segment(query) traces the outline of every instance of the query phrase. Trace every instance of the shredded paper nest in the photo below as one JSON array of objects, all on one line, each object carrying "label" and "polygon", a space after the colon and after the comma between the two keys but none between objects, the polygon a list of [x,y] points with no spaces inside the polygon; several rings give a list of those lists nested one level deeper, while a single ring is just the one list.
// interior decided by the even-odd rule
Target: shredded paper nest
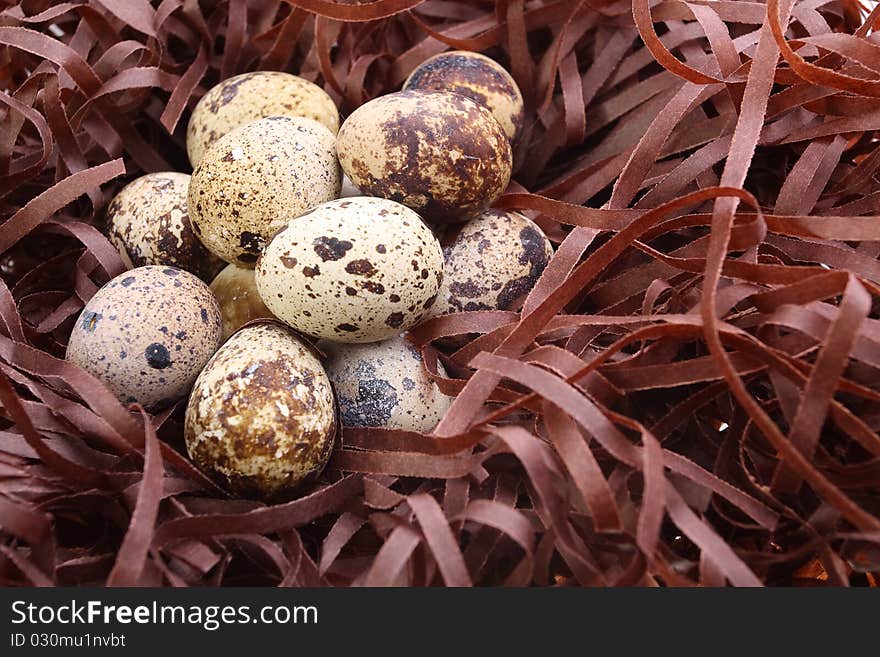
[{"label": "shredded paper nest", "polygon": [[[660,0],[383,0],[371,1],[24,0],[0,10],[0,405],[0,581],[7,585],[781,585],[873,585],[880,566],[880,147],[880,41],[872,31],[876,15],[852,0]],[[321,480],[295,501],[271,506],[230,497],[187,462],[182,439],[182,404],[157,416],[122,406],[98,380],[62,359],[68,335],[81,306],[124,265],[101,231],[106,204],[124,183],[148,171],[189,171],[183,138],[190,110],[209,87],[232,74],[257,69],[287,70],[323,85],[346,115],[367,100],[394,90],[424,58],[450,48],[483,51],[504,64],[519,82],[527,102],[527,126],[515,149],[516,181],[497,205],[534,216],[558,250],[520,312],[468,312],[430,320],[411,333],[437,383],[456,400],[433,435],[349,428]]]}]

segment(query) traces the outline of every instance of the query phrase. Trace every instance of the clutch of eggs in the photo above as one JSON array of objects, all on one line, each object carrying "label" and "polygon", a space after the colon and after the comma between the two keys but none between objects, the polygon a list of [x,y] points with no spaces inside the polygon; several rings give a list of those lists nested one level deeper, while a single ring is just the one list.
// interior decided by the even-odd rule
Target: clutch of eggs
[{"label": "clutch of eggs", "polygon": [[[136,402],[156,411],[190,393],[185,422],[186,448],[193,462],[234,494],[272,500],[285,498],[319,474],[327,463],[340,425],[429,432],[452,404],[430,377],[419,354],[401,334],[432,315],[478,309],[517,309],[546,266],[553,249],[539,227],[521,214],[486,209],[506,190],[512,170],[511,144],[523,129],[523,98],[511,76],[493,60],[475,53],[453,52],[434,56],[413,71],[400,92],[374,99],[354,111],[342,125],[333,100],[318,86],[288,73],[260,71],[233,76],[208,91],[193,111],[187,130],[187,150],[194,174],[150,173],[128,184],[107,208],[108,236],[131,269],[105,285],[85,307],[71,334],[66,358],[101,378],[123,403]],[[301,335],[320,340],[327,357],[323,365]],[[455,235],[443,251],[430,226]]]}]

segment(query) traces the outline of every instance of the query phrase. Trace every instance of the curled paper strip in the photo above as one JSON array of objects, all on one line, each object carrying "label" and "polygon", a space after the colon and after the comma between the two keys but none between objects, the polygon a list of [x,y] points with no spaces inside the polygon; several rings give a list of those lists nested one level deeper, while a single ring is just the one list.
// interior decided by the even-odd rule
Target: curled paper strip
[{"label": "curled paper strip", "polygon": [[[85,0],[77,2],[20,2],[0,10],[0,417],[0,580],[3,584],[200,585],[874,585],[880,566],[880,224],[879,141],[880,50],[872,33],[879,11],[866,12],[855,0],[737,2],[505,0],[489,3],[424,0],[220,2]],[[421,60],[451,47],[483,51],[506,65],[522,88],[529,116],[515,151],[515,181],[496,206],[527,212],[556,243],[556,253],[520,310],[461,313],[428,320],[410,333],[433,380],[456,400],[433,434],[350,427],[321,479],[299,499],[274,506],[232,498],[189,463],[182,450],[182,404],[158,415],[122,406],[98,380],[62,359],[71,324],[88,298],[125,267],[101,231],[105,206],[124,183],[146,171],[187,170],[184,127],[194,103],[219,79],[251,69],[286,69],[324,86],[346,115],[371,98],[395,90]]]}]

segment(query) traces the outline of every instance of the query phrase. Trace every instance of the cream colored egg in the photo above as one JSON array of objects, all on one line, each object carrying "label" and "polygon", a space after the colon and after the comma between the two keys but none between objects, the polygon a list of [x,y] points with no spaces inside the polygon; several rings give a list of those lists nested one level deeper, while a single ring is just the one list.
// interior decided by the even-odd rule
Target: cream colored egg
[{"label": "cream colored egg", "polygon": [[480,310],[509,310],[518,308],[521,303],[540,277],[553,253],[552,244],[537,225],[518,212],[487,210],[463,226],[452,244],[444,248],[445,273],[437,303],[434,310],[436,314]]},{"label": "cream colored egg", "polygon": [[210,284],[210,288],[217,300],[221,311],[223,326],[223,338],[227,339],[242,326],[248,322],[256,319],[273,317],[259,296],[254,279],[254,270],[230,264],[225,267]]},{"label": "cream colored egg", "polygon": [[125,403],[137,402],[151,410],[162,408],[186,394],[205,364],[221,343],[221,319],[217,302],[207,286],[192,274],[176,268],[157,266],[146,266],[124,272],[103,286],[88,302],[76,322],[68,344],[66,358],[103,381]]},{"label": "cream colored egg", "polygon": [[524,105],[522,93],[511,75],[499,63],[480,53],[465,51],[452,51],[436,55],[426,60],[415,69],[403,85],[404,90],[414,89],[448,91],[466,96],[488,108],[503,128],[509,139],[515,140],[524,124]]},{"label": "cream colored egg", "polygon": [[[334,385],[339,403],[341,421],[344,426],[364,426],[427,432],[434,428],[451,404],[452,399],[442,394],[425,370],[420,352],[403,338],[398,336],[385,341],[367,344],[320,343],[329,356],[323,365]],[[438,372],[445,377],[442,366],[438,366]]]},{"label": "cream colored egg", "polygon": [[194,108],[187,130],[187,150],[192,167],[197,166],[205,152],[213,143],[234,129],[255,121],[272,116],[285,116],[310,118],[322,124],[334,134],[338,131],[340,119],[335,103],[325,91],[318,86],[302,78],[288,73],[273,71],[257,71],[233,76],[211,88]]},{"label": "cream colored egg", "polygon": [[257,288],[265,304],[274,315],[305,334],[342,342],[370,342],[386,339],[412,327],[429,314],[441,282],[443,269],[442,252],[436,239],[415,212],[395,202],[379,198],[355,197],[328,202],[292,221],[274,237],[261,256],[256,269]]},{"label": "cream colored egg", "polygon": [[147,265],[171,265],[188,271],[208,282],[225,264],[205,248],[194,233],[187,210],[187,193],[190,175],[174,172],[149,173],[136,179],[124,187],[107,207],[108,236],[129,268]]},{"label": "cream colored egg", "polygon": [[278,324],[264,324],[244,328],[227,341],[207,364],[195,383],[186,412],[185,438],[188,455],[199,468],[237,495],[270,499],[287,497],[300,485],[318,475],[329,460],[337,431],[336,409],[331,385],[319,361],[289,329]]},{"label": "cream colored egg", "polygon": [[195,232],[208,249],[227,262],[252,267],[259,253],[275,232],[291,220],[323,202],[337,198],[341,181],[341,174],[335,153],[334,137],[326,128],[311,119],[282,117],[270,117],[234,130],[217,141],[208,151],[192,175],[188,195],[189,211]]},{"label": "cream colored egg", "polygon": [[382,96],[363,105],[348,117],[339,131],[337,149],[341,165],[353,183],[365,194],[394,200],[414,209],[430,223],[446,223],[463,221],[487,207],[506,190],[511,175],[512,157],[510,143],[501,126],[486,108],[466,97],[448,92],[412,90]]}]

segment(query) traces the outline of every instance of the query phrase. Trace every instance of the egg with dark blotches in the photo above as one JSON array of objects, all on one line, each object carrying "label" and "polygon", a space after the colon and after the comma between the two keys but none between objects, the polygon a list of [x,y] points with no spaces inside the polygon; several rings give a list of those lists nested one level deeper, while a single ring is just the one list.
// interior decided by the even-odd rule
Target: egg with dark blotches
[{"label": "egg with dark blotches", "polygon": [[522,93],[510,73],[494,60],[480,53],[465,51],[451,51],[436,55],[426,60],[413,71],[403,85],[404,90],[416,89],[454,92],[466,96],[488,108],[504,130],[510,140],[515,140],[524,125],[524,103]]},{"label": "egg with dark blotches", "polygon": [[418,215],[407,207],[386,199],[367,197],[354,197],[327,202],[292,221],[274,237],[261,256],[256,268],[256,284],[262,300],[274,315],[302,333],[339,342],[370,342],[386,339],[412,327],[429,314],[443,277],[443,258],[439,243]]},{"label": "egg with dark blotches", "polygon": [[444,248],[445,263],[443,280],[434,314],[482,310],[510,310],[518,308],[544,271],[553,253],[552,244],[537,225],[520,213],[510,211],[488,210],[464,225],[451,244]]},{"label": "egg with dark blotches", "polygon": [[510,143],[504,131],[488,109],[461,95],[447,92],[412,90],[385,95],[363,105],[350,115],[340,129],[336,146],[340,163],[354,185],[365,194],[394,200],[415,210],[426,220],[433,223],[460,222],[486,208],[505,191],[511,176],[512,157]]},{"label": "egg with dark blotches", "polygon": [[213,143],[234,129],[261,119],[273,116],[305,117],[319,122],[334,134],[338,131],[340,119],[338,111],[332,98],[319,86],[295,75],[276,71],[255,71],[230,77],[210,89],[194,108],[188,125],[186,142],[189,159],[193,167],[197,166],[205,152]]},{"label": "egg with dark blotches", "polygon": [[341,182],[341,172],[335,155],[335,138],[325,127],[308,118],[270,117],[233,130],[215,143],[207,152],[192,175],[188,195],[189,211],[195,232],[208,249],[227,262],[253,267],[260,252],[275,232],[291,220],[323,202],[338,198]]},{"label": "egg with dark blotches", "polygon": [[[403,338],[398,336],[385,341],[367,344],[345,344],[322,342],[320,346],[329,355],[323,365],[335,387],[343,426],[363,426],[426,432],[433,429],[451,405],[452,399],[442,393],[426,372],[420,352]],[[438,374],[445,376],[443,368],[438,363]]]},{"label": "egg with dark blotches", "polygon": [[180,269],[162,266],[145,266],[122,273],[103,286],[88,302],[75,323],[67,348],[66,359],[101,379],[123,403],[139,403],[149,410],[157,410],[185,395],[205,364],[221,343],[221,320],[219,307],[207,285],[191,274]]},{"label": "egg with dark blotches", "polygon": [[209,361],[195,383],[186,412],[185,439],[188,455],[199,468],[233,493],[241,496],[274,499],[288,497],[299,486],[317,476],[324,468],[331,454],[337,432],[336,408],[332,387],[318,359],[289,329],[275,323],[246,327],[231,337]]},{"label": "egg with dark blotches", "polygon": [[220,272],[210,284],[210,288],[219,303],[223,325],[223,338],[226,339],[242,326],[248,322],[256,319],[273,317],[262,301],[257,291],[254,278],[254,270],[230,264]]},{"label": "egg with dark blotches", "polygon": [[187,209],[187,195],[190,175],[174,172],[149,173],[136,179],[124,187],[107,207],[108,237],[128,267],[138,267],[148,265],[169,265],[187,270],[207,282],[226,264],[207,250],[194,233]]}]

